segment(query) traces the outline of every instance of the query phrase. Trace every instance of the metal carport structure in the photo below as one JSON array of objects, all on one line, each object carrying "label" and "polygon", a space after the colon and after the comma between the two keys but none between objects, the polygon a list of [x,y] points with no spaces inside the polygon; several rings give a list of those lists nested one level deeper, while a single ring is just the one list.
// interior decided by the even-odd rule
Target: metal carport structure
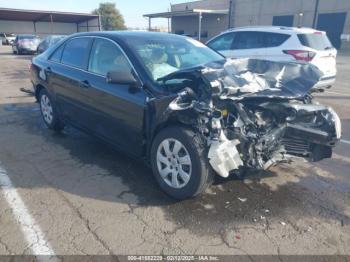
[{"label": "metal carport structure", "polygon": [[[151,30],[151,25],[152,27],[151,20],[153,18],[167,18],[169,22],[169,18],[178,17],[198,16],[198,40],[201,40],[202,23],[203,15],[202,17],[203,14],[210,15],[225,15],[229,14],[229,10],[227,9],[223,10],[219,10],[199,9],[191,9],[187,10],[179,11],[164,12],[162,13],[146,14],[142,16],[149,18],[149,30]],[[169,29],[169,23],[168,24],[168,31]]]},{"label": "metal carport structure", "polygon": [[[48,32],[40,32],[46,34],[52,34],[56,33],[54,26],[56,25],[67,24],[76,25],[75,32],[86,31],[101,31],[101,26],[100,19],[98,15],[79,13],[62,12],[48,11],[30,10],[14,9],[4,8],[0,8],[0,32],[7,33],[35,33],[33,34],[39,33],[37,29],[38,23],[42,23],[46,24],[46,28],[49,27]],[[21,23],[21,27],[16,28],[12,23]],[[72,33],[72,28],[66,33]],[[94,20],[94,24],[88,23]],[[33,23],[31,27],[29,23]]]}]

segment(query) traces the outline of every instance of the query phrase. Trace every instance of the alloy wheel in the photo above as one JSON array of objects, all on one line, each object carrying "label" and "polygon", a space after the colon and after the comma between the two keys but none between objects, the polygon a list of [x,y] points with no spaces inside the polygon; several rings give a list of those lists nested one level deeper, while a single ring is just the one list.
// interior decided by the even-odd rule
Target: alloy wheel
[{"label": "alloy wheel", "polygon": [[187,185],[190,179],[192,171],[192,164],[190,156],[187,150],[183,144],[179,141],[173,138],[169,138],[162,141],[158,146],[156,160],[157,158],[157,167],[160,175],[166,184],[173,188],[178,189],[182,188]]}]

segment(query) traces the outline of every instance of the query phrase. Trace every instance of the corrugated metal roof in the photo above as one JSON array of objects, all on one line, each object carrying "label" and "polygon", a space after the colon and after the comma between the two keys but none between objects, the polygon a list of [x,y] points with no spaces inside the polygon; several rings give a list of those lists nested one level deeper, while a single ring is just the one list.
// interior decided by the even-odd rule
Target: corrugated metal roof
[{"label": "corrugated metal roof", "polygon": [[74,23],[78,23],[90,20],[98,17],[98,15],[95,15],[83,13],[57,12],[53,11],[27,10],[17,9],[0,8],[0,20],[22,21],[45,22],[50,22],[52,17],[52,22]]}]

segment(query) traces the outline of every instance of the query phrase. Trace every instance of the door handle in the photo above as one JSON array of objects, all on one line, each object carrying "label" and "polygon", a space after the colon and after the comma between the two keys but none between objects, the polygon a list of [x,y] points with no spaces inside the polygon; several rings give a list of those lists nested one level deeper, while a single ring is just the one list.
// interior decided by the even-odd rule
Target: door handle
[{"label": "door handle", "polygon": [[83,88],[89,88],[90,86],[90,84],[88,80],[82,80],[84,81],[80,81],[79,86]]}]

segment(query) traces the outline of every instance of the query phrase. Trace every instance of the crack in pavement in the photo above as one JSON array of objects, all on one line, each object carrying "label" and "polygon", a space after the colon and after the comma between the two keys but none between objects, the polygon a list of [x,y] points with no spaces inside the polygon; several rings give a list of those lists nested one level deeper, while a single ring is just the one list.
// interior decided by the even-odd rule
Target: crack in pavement
[{"label": "crack in pavement", "polygon": [[83,223],[84,225],[87,229],[92,235],[95,240],[102,245],[104,249],[108,252],[109,255],[115,255],[113,252],[104,240],[100,238],[96,232],[91,228],[90,224],[89,219],[85,218],[80,211],[79,208],[75,207],[68,199],[67,197],[56,189],[55,188],[52,184],[41,171],[36,166],[32,164],[32,166],[46,181],[51,187],[60,197],[68,206],[78,217]]}]

